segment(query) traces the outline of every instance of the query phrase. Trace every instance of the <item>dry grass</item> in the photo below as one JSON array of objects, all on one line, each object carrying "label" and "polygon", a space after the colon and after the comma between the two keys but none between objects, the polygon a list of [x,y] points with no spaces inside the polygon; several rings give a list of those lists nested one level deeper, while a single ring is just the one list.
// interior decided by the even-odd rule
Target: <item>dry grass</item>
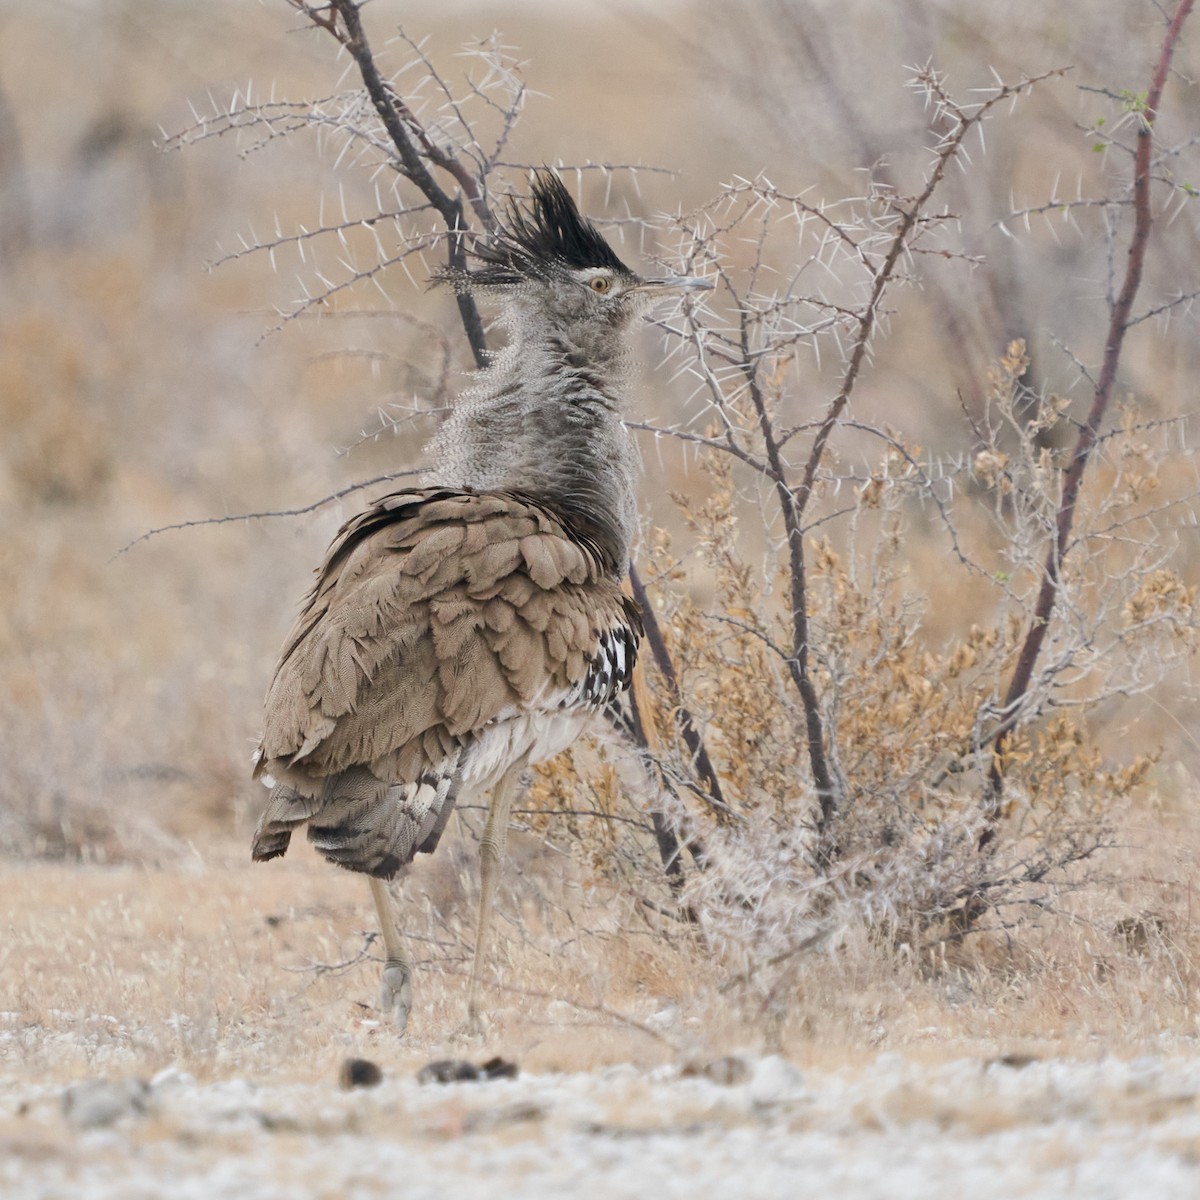
[{"label": "dry grass", "polygon": [[[423,860],[400,888],[417,977],[417,1006],[407,1039],[398,1043],[374,1009],[381,959],[372,939],[376,920],[362,879],[330,869],[303,845],[269,868],[249,868],[242,845],[209,840],[173,861],[170,868],[65,866],[33,862],[15,867],[3,881],[4,909],[14,914],[2,954],[5,1057],[11,1068],[56,1080],[102,1071],[151,1073],[172,1063],[208,1079],[239,1070],[261,1075],[294,1074],[298,1065],[324,1076],[351,1052],[381,1058],[390,1065],[420,1062],[467,1043],[461,1035],[476,904],[474,853],[463,838],[451,837],[435,861]],[[619,914],[628,915],[629,901],[585,888],[561,854],[546,855],[538,838],[516,835],[499,922],[501,942],[493,968],[502,984],[494,993],[489,1044],[527,1065],[564,1069],[630,1059],[653,1063],[671,1055],[682,1031],[678,1019],[661,1020],[663,1010],[688,999],[671,981],[678,968],[646,929],[621,931]]]},{"label": "dry grass", "polygon": [[[799,1063],[822,1068],[861,1063],[885,1049],[928,1063],[966,1056],[1133,1056],[1187,1046],[1196,1037],[1199,929],[1191,909],[1190,865],[1198,848],[1194,826],[1187,839],[1139,856],[1139,875],[1111,893],[1093,892],[1076,905],[1076,923],[1056,922],[1010,943],[995,935],[924,955],[907,946],[885,951],[863,928],[845,930],[825,952],[805,956],[773,1014],[735,987],[704,945],[678,937],[651,936],[632,895],[582,882],[531,835],[518,836],[511,885],[502,899],[487,1050],[513,1058],[528,1070],[582,1070],[614,1062],[679,1063],[735,1052],[781,1050]],[[246,864],[241,842],[208,841],[164,868],[15,864],[0,879],[0,907],[9,914],[0,962],[4,1070],[24,1078],[61,1082],[97,1074],[148,1076],[172,1064],[205,1080],[241,1075],[270,1079],[330,1079],[345,1056],[362,1055],[404,1074],[432,1058],[479,1052],[460,1035],[474,913],[474,858],[468,843],[457,837],[436,860],[422,863],[401,891],[417,969],[414,1013],[407,1038],[398,1042],[373,1008],[380,963],[367,937],[375,921],[362,880],[328,868],[305,848],[265,868]]]}]

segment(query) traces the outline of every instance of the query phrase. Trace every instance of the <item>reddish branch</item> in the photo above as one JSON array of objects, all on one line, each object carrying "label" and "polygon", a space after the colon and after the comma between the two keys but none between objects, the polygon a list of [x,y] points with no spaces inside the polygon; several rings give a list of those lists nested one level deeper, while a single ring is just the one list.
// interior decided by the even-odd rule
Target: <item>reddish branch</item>
[{"label": "reddish branch", "polygon": [[629,572],[632,594],[641,609],[646,640],[665,684],[680,733],[689,752],[693,766],[708,791],[704,798],[720,809],[728,811],[718,776],[691,714],[682,701],[678,676],[649,599],[635,564],[631,563]]},{"label": "reddish branch", "polygon": [[817,862],[827,868],[838,854],[834,826],[842,798],[830,768],[818,693],[809,662],[809,637],[803,516],[813,493],[817,473],[830,438],[847,405],[870,346],[883,296],[911,242],[925,209],[972,129],[983,121],[995,105],[1057,71],[1000,88],[969,116],[945,97],[938,87],[938,94],[957,123],[952,133],[943,140],[922,192],[905,207],[897,205],[900,219],[881,264],[875,269],[871,293],[858,318],[858,329],[838,394],[832,400],[818,428],[799,485],[790,487],[780,448],[749,354],[748,335],[743,323],[742,356],[749,389],[764,440],[766,459],[779,496],[789,552],[793,646],[787,663],[804,707],[810,766],[819,800]]},{"label": "reddish branch", "polygon": [[1014,723],[1010,718],[1021,708],[1029,692],[1033,674],[1055,607],[1061,582],[1061,572],[1072,529],[1076,505],[1084,473],[1108,407],[1133,306],[1140,284],[1152,226],[1151,195],[1151,162],[1154,126],[1173,55],[1183,25],[1193,6],[1193,0],[1180,0],[1165,36],[1140,121],[1135,151],[1133,189],[1134,225],[1123,284],[1111,310],[1102,364],[1089,414],[1081,430],[1066,474],[1056,518],[1055,533],[1048,549],[1042,579],[1033,614],[1003,703],[1006,726],[995,740],[984,806],[987,824],[980,838],[980,849],[986,848],[995,838],[1005,771],[1004,751]]},{"label": "reddish branch", "polygon": [[[441,216],[449,233],[448,266],[460,270],[466,267],[464,236],[467,229],[461,197],[451,195],[439,185],[414,142],[414,138],[420,141],[426,156],[451,174],[462,188],[464,179],[471,185],[462,189],[474,201],[479,200],[479,192],[461,165],[443,152],[430,153],[432,145],[421,125],[380,75],[361,23],[360,4],[352,0],[333,0],[326,6],[311,5],[300,0],[289,0],[316,25],[330,33],[354,59],[368,94],[400,159],[398,168],[425,197]],[[456,298],[462,322],[477,366],[486,366],[487,352],[483,326],[476,304],[469,293],[456,290]]]},{"label": "reddish branch", "polygon": [[[839,809],[839,800],[826,751],[819,696],[810,669],[806,565],[799,493],[790,487],[778,440],[750,349],[745,309],[741,314],[741,360],[749,392],[759,423],[769,473],[778,497],[787,537],[793,631],[791,652],[787,660],[789,671],[800,695],[805,718],[810,765],[819,805],[817,823],[818,841],[816,855],[817,864],[824,870],[837,858],[837,848],[833,840],[833,825]],[[826,440],[836,416],[827,418]],[[840,405],[848,398],[848,389],[843,389]],[[810,458],[810,466],[815,473],[815,460]]]}]

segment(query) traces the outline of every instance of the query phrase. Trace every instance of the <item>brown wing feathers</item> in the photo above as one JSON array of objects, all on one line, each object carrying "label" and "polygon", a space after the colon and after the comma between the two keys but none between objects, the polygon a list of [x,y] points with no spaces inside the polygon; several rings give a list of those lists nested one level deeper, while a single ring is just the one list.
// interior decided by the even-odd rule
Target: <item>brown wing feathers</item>
[{"label": "brown wing feathers", "polygon": [[440,832],[454,797],[444,773],[492,721],[534,708],[552,709],[566,697],[580,694],[603,637],[612,627],[636,625],[636,614],[588,540],[577,540],[543,508],[515,495],[419,490],[391,495],[348,523],[335,539],[288,640],[267,697],[259,772],[268,772],[279,781],[256,835],[255,858],[282,854],[293,826],[310,820],[309,835],[330,858],[356,869],[388,875]]}]

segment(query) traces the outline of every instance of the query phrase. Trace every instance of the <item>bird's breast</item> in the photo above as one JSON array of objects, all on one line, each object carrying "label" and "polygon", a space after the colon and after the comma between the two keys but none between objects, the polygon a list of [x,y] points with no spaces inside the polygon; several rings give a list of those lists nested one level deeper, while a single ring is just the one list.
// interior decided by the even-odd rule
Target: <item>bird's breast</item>
[{"label": "bird's breast", "polygon": [[524,712],[501,718],[477,733],[470,753],[463,768],[463,781],[484,789],[495,783],[514,762],[526,756],[531,764],[552,758],[567,748],[584,732],[592,717],[591,711],[584,709],[557,709]]}]

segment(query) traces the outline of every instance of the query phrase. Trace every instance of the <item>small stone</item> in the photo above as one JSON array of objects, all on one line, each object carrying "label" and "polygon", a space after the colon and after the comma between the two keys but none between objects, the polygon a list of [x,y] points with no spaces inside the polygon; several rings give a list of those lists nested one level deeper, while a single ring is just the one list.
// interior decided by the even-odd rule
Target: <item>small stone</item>
[{"label": "small stone", "polygon": [[467,1081],[485,1081],[516,1078],[518,1074],[518,1066],[514,1063],[496,1056],[478,1067],[464,1060],[438,1060],[425,1065],[417,1074],[418,1083],[445,1083]]},{"label": "small stone", "polygon": [[339,1086],[344,1090],[366,1087],[373,1087],[379,1085],[384,1077],[380,1067],[372,1061],[360,1058],[348,1058],[342,1063],[338,1076]]},{"label": "small stone", "polygon": [[686,1063],[680,1072],[683,1077],[703,1076],[718,1084],[725,1086],[734,1086],[746,1082],[750,1077],[751,1073],[749,1065],[743,1058],[736,1056],[724,1056],[709,1061],[699,1060]]},{"label": "small stone", "polygon": [[196,1083],[195,1077],[189,1073],[181,1070],[175,1066],[168,1066],[157,1072],[150,1080],[150,1089],[157,1096],[162,1093],[181,1088],[193,1088]]},{"label": "small stone", "polygon": [[1012,1052],[1001,1055],[988,1061],[1017,1071],[1039,1061],[1038,1057],[1032,1054]]},{"label": "small stone", "polygon": [[476,1080],[480,1076],[477,1068],[472,1064],[463,1060],[437,1060],[422,1067],[416,1076],[420,1084],[435,1083],[445,1083]]},{"label": "small stone", "polygon": [[81,1082],[68,1087],[62,1096],[62,1113],[69,1124],[78,1129],[104,1128],[113,1124],[126,1115],[140,1115],[145,1113],[150,1090],[147,1082],[139,1078],[115,1081],[100,1078]]},{"label": "small stone", "polygon": [[503,1079],[515,1079],[518,1075],[518,1067],[515,1063],[496,1056],[484,1063],[479,1069],[480,1076],[486,1080]]},{"label": "small stone", "polygon": [[756,1103],[767,1105],[779,1103],[794,1098],[803,1093],[803,1078],[799,1070],[791,1063],[777,1055],[770,1055],[758,1061],[746,1086],[749,1097]]}]

